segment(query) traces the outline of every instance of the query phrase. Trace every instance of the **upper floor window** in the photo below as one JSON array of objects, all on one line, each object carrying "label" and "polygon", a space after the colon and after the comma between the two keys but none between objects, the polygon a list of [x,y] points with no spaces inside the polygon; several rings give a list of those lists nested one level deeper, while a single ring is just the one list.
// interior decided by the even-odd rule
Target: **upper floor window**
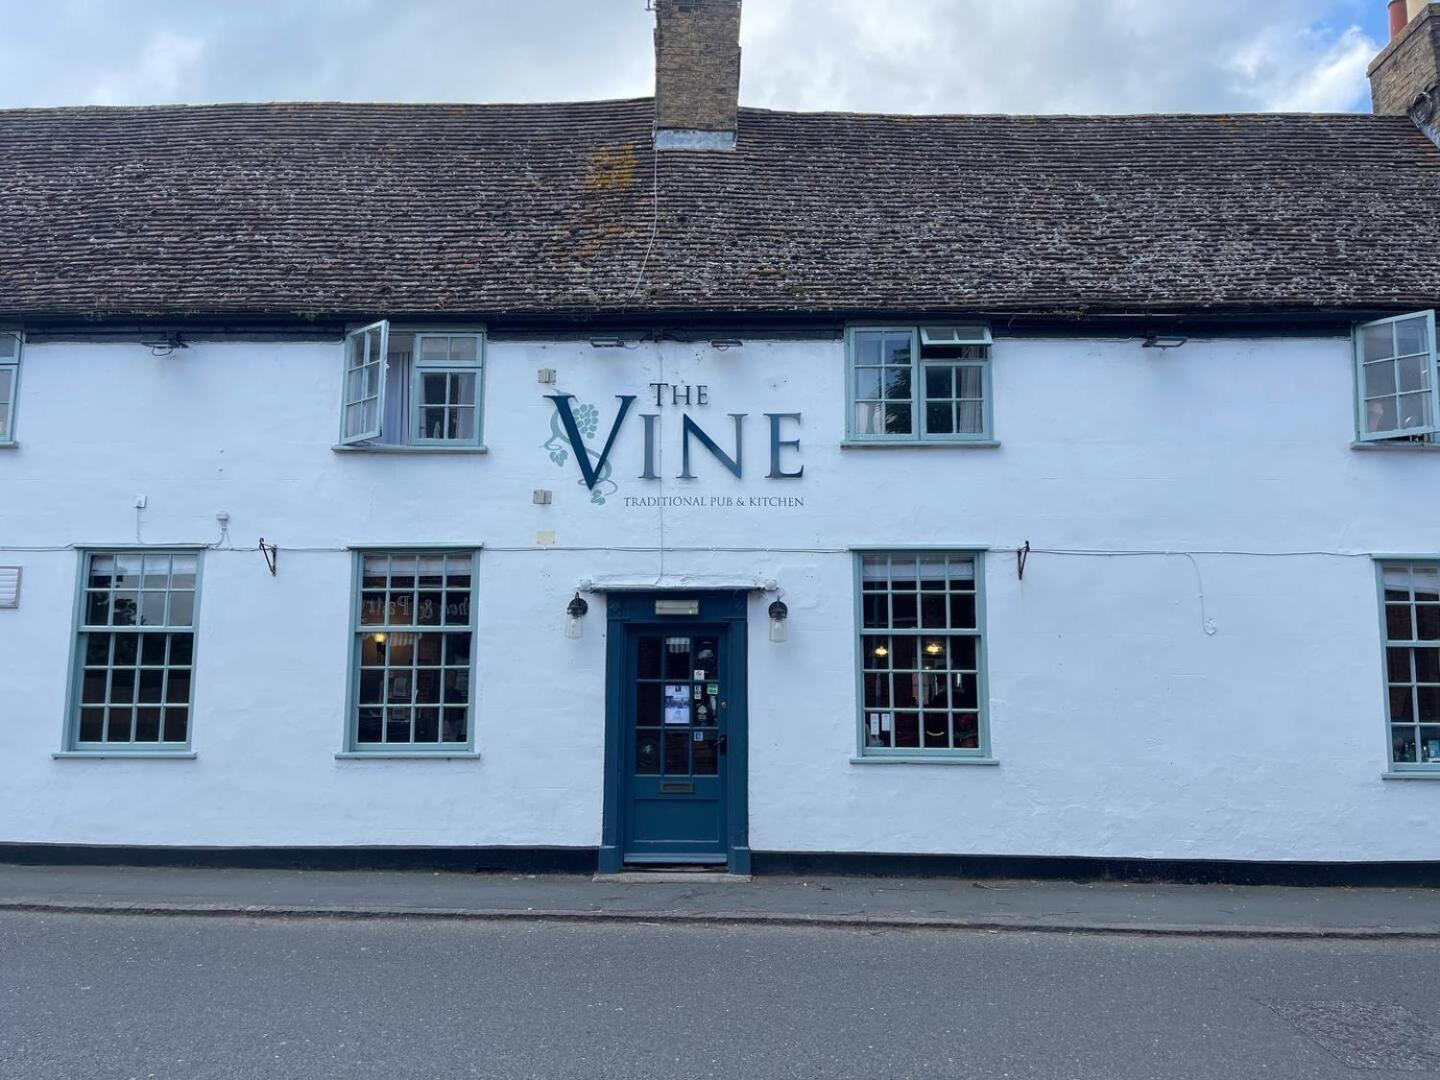
[{"label": "upper floor window", "polygon": [[863,441],[984,441],[992,438],[990,372],[991,335],[987,327],[976,325],[905,328],[853,328],[848,334],[849,437]]},{"label": "upper floor window", "polygon": [[14,422],[16,393],[18,387],[19,367],[23,341],[21,331],[0,327],[0,445],[14,442]]},{"label": "upper floor window", "polygon": [[1434,311],[1423,311],[1362,324],[1355,329],[1359,438],[1364,441],[1397,440],[1432,442],[1440,425],[1440,382],[1438,378]]},{"label": "upper floor window", "polygon": [[340,444],[351,446],[479,446],[481,442],[481,418],[484,335],[477,332],[434,332],[394,330],[383,320],[346,335]]}]

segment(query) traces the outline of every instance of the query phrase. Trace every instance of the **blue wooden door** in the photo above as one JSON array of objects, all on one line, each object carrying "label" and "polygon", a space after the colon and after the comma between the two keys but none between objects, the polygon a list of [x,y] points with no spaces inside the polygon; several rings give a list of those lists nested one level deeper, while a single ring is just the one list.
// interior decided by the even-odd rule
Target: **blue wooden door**
[{"label": "blue wooden door", "polygon": [[625,685],[621,710],[623,860],[628,863],[726,863],[729,856],[729,791],[732,754],[730,717],[739,701],[728,628],[724,623],[670,622],[626,625],[624,648]]}]

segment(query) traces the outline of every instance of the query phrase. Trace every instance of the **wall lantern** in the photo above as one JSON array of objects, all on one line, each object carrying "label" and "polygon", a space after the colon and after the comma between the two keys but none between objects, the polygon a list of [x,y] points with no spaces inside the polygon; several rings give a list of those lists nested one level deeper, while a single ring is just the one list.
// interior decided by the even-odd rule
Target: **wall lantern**
[{"label": "wall lantern", "polygon": [[565,638],[578,639],[583,636],[583,618],[588,612],[588,602],[577,592],[566,607]]},{"label": "wall lantern", "polygon": [[768,613],[770,621],[769,628],[769,641],[776,643],[784,642],[786,638],[786,625],[788,618],[788,606],[781,600],[777,599],[768,606]]}]

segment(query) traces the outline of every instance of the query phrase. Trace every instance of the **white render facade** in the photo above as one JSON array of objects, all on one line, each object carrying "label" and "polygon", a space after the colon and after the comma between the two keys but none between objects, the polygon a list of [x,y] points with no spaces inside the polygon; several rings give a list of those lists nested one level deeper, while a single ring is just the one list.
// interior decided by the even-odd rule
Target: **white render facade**
[{"label": "white render facade", "polygon": [[[987,367],[990,437],[968,444],[860,444],[847,433],[847,328],[676,341],[536,332],[485,336],[477,372],[480,448],[336,449],[346,345],[338,336],[291,340],[195,335],[168,355],[134,340],[31,334],[20,362],[12,445],[0,451],[0,565],[21,568],[17,607],[0,610],[0,844],[204,847],[604,849],[607,793],[607,608],[620,595],[686,600],[713,590],[744,591],[743,797],[730,805],[747,851],[1287,862],[1422,862],[1440,859],[1433,819],[1439,792],[1421,733],[1413,770],[1393,764],[1378,560],[1440,560],[1439,459],[1428,442],[1357,446],[1355,346],[1344,332],[1195,336],[1177,349],[1144,348],[1138,336],[994,334]],[[474,553],[472,654],[464,745],[418,755],[356,742],[357,551]],[[862,707],[859,560],[878,551],[952,553],[979,568],[980,732],[973,746],[874,757],[865,732],[894,736],[896,707]],[[79,746],[76,729],[83,559],[113,550],[198,555],[191,713],[182,746]],[[591,492],[559,433],[554,393],[596,408],[598,454],[625,395],[637,396],[608,456],[612,476]],[[742,414],[740,476],[694,439],[690,479],[679,478],[685,415],[734,457],[735,414]],[[788,609],[781,641],[771,641],[769,607],[778,598]],[[578,594],[589,606],[567,637],[567,604]],[[654,434],[654,479],[645,478],[647,422]],[[272,574],[258,539],[277,546]],[[1021,579],[1016,549],[1030,543]]]}]

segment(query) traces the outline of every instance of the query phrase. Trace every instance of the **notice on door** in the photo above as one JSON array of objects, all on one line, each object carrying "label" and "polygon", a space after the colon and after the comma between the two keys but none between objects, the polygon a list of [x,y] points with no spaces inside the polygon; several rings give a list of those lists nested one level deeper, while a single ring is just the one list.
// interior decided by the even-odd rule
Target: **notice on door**
[{"label": "notice on door", "polygon": [[688,684],[666,684],[664,690],[664,723],[668,725],[687,725],[690,721],[690,694]]}]

